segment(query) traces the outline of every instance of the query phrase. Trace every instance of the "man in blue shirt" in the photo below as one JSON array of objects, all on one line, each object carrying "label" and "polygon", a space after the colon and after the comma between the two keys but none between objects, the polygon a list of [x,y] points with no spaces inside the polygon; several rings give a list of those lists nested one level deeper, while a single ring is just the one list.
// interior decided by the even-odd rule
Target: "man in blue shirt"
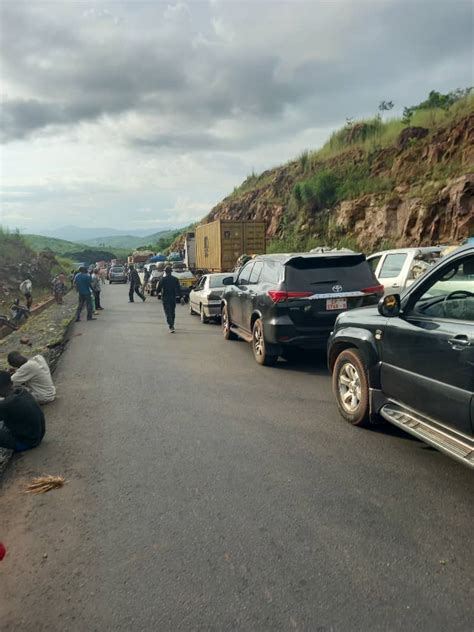
[{"label": "man in blue shirt", "polygon": [[87,311],[87,320],[96,320],[92,315],[92,283],[91,276],[87,273],[87,269],[85,267],[81,267],[78,274],[75,277],[74,284],[78,293],[78,306],[76,316],[76,322],[79,322],[82,310],[85,304]]}]

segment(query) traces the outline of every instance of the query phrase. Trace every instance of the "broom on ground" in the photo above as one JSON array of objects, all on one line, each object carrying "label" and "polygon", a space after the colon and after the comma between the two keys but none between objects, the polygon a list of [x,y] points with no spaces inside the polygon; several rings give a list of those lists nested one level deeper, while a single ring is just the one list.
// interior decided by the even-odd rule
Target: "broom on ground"
[{"label": "broom on ground", "polygon": [[65,483],[64,477],[60,476],[47,475],[43,475],[32,479],[31,483],[27,487],[25,491],[27,493],[33,493],[37,494],[41,493],[45,493],[53,489],[61,488]]}]

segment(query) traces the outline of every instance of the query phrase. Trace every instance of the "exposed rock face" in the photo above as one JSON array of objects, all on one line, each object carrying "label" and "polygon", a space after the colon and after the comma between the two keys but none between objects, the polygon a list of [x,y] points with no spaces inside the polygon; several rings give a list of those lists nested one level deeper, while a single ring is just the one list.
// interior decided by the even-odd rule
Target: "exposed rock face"
[{"label": "exposed rock face", "polygon": [[418,127],[407,127],[393,146],[373,151],[370,157],[370,177],[393,181],[393,190],[378,194],[369,194],[343,201],[332,209],[317,209],[302,205],[295,211],[292,193],[295,183],[310,177],[322,169],[336,168],[342,164],[351,165],[367,164],[367,155],[357,148],[349,148],[346,152],[326,161],[310,165],[311,173],[302,172],[302,166],[297,160],[260,175],[255,183],[243,184],[240,191],[226,198],[214,207],[203,222],[209,222],[217,219],[266,221],[268,239],[284,239],[293,230],[303,237],[325,239],[321,226],[335,226],[340,233],[355,237],[359,247],[370,250],[389,245],[405,246],[444,243],[457,243],[474,234],[474,113],[433,133]]},{"label": "exposed rock face", "polygon": [[398,148],[403,150],[407,148],[411,140],[417,140],[426,137],[430,131],[428,129],[421,127],[416,127],[412,126],[404,129],[401,133],[398,139]]},{"label": "exposed rock face", "polygon": [[367,196],[354,200],[343,202],[335,212],[335,224],[346,232],[354,234],[360,246],[369,249],[373,249],[388,240],[397,246],[420,245],[430,245],[438,243],[455,243],[460,242],[474,232],[474,173],[451,180],[445,188],[443,188],[432,202],[428,204],[418,197],[408,197],[396,195],[384,204],[378,204],[376,196]]}]

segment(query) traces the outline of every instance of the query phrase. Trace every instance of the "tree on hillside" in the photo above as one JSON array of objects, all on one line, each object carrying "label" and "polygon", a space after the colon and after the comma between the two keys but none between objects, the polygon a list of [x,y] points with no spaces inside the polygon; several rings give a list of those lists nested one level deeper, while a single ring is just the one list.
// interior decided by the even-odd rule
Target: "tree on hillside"
[{"label": "tree on hillside", "polygon": [[382,118],[384,112],[392,110],[394,106],[394,104],[392,101],[388,101],[382,100],[379,104],[378,108],[379,112],[379,117]]}]

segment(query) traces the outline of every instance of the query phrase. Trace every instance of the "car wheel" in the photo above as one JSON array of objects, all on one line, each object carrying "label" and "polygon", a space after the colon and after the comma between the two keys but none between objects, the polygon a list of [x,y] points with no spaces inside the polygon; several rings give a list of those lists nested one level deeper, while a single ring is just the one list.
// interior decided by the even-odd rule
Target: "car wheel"
[{"label": "car wheel", "polygon": [[222,310],[221,314],[222,332],[225,340],[233,340],[238,337],[230,330],[231,324],[228,311],[228,307],[225,305]]},{"label": "car wheel", "polygon": [[208,316],[207,318],[205,315],[204,310],[202,305],[200,305],[200,310],[199,312],[201,323],[206,324],[209,322]]},{"label": "car wheel", "polygon": [[333,371],[333,389],[339,410],[344,419],[355,426],[364,426],[368,424],[370,415],[369,406],[369,388],[366,368],[358,351],[351,349],[347,349],[339,354],[336,360]]},{"label": "car wheel", "polygon": [[252,346],[256,362],[261,365],[267,366],[271,366],[275,365],[278,359],[278,355],[269,354],[266,341],[265,342],[263,323],[261,319],[257,319],[253,325],[252,334]]}]

